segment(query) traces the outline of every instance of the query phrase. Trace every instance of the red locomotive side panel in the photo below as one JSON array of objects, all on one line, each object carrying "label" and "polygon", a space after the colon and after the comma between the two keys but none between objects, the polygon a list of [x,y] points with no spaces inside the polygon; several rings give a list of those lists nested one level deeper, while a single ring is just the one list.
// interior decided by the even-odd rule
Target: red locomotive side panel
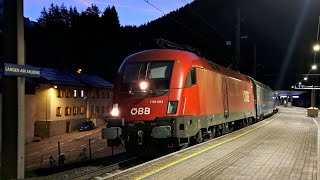
[{"label": "red locomotive side panel", "polygon": [[224,73],[228,76],[227,83],[228,101],[229,107],[229,111],[232,112],[236,112],[253,111],[255,110],[254,105],[254,100],[253,85],[249,78],[246,77],[246,76],[236,72],[224,68]]},{"label": "red locomotive side panel", "polygon": [[251,83],[247,81],[243,81],[235,78],[229,77],[228,80],[228,95],[229,111],[232,112],[239,112],[251,110],[254,110],[254,99],[253,88]]},{"label": "red locomotive side panel", "polygon": [[193,86],[184,88],[183,90],[183,94],[181,104],[181,111],[180,111],[182,116],[186,116],[190,115],[191,116],[195,116],[200,115],[200,111],[199,96],[199,87],[196,85]]},{"label": "red locomotive side panel", "polygon": [[196,84],[191,87],[184,88],[183,98],[183,102],[186,105],[182,107],[183,111],[182,115],[191,115],[196,116],[218,114],[229,113],[244,113],[248,111],[254,111],[254,100],[253,87],[251,81],[243,75],[215,64],[209,64],[204,60],[200,59],[193,64],[196,68]]},{"label": "red locomotive side panel", "polygon": [[199,103],[201,107],[201,111],[200,113],[204,115],[211,114],[221,114],[224,112],[223,105],[223,101],[222,80],[222,75],[218,73],[211,70],[197,68],[198,82],[198,84],[200,88],[200,92]]}]

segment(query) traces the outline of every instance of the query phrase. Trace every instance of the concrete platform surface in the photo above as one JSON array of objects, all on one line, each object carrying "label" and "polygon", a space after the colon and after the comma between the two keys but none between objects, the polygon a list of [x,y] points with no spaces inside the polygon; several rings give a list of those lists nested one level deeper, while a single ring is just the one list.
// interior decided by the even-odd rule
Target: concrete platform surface
[{"label": "concrete platform surface", "polygon": [[317,179],[319,176],[318,167],[318,129],[319,119],[312,118],[307,116],[307,109],[294,107],[290,108],[283,107],[279,107],[279,112],[273,116],[260,122],[232,133],[201,144],[155,160],[127,170],[111,177],[99,177],[99,179],[163,179],[167,180],[178,179],[221,179],[225,180],[232,179],[260,179]]}]

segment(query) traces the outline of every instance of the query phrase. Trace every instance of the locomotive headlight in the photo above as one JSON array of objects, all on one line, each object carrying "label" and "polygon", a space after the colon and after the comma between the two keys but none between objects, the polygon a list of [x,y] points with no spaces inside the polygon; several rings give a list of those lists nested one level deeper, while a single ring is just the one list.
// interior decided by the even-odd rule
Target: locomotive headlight
[{"label": "locomotive headlight", "polygon": [[149,86],[148,82],[146,81],[141,81],[139,84],[139,86],[142,91],[146,91]]},{"label": "locomotive headlight", "polygon": [[111,115],[115,117],[119,116],[120,112],[118,106],[118,104],[113,104],[113,107],[111,111]]},{"label": "locomotive headlight", "polygon": [[178,105],[178,101],[169,101],[168,104],[167,110],[167,114],[176,114]]}]

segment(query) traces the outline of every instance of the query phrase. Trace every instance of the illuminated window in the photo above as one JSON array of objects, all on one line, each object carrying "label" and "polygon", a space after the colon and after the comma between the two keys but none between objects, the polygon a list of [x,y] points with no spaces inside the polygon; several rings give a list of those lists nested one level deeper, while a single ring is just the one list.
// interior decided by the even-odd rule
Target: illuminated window
[{"label": "illuminated window", "polygon": [[77,96],[77,90],[73,90],[73,97],[76,98]]},{"label": "illuminated window", "polygon": [[64,92],[61,88],[60,90],[59,88],[57,96],[59,98],[63,98]]},{"label": "illuminated window", "polygon": [[81,90],[81,97],[84,97],[84,90]]},{"label": "illuminated window", "polygon": [[62,111],[61,108],[62,107],[57,107],[56,110],[56,116],[60,117],[62,114],[62,112],[60,111]]},{"label": "illuminated window", "polygon": [[104,113],[105,111],[104,106],[101,106],[101,110],[102,112],[100,113]]},{"label": "illuminated window", "polygon": [[77,115],[78,113],[78,107],[73,107],[73,115]]},{"label": "illuminated window", "polygon": [[65,110],[65,116],[70,116],[71,114],[71,107],[66,107]]},{"label": "illuminated window", "polygon": [[85,110],[85,107],[81,106],[80,109],[80,114],[84,114]]}]

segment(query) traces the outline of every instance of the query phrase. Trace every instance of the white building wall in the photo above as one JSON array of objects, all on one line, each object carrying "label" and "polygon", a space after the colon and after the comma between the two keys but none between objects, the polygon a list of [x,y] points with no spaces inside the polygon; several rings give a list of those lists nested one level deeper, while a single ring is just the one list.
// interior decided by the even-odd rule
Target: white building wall
[{"label": "white building wall", "polygon": [[[83,119],[85,118],[85,111],[82,115],[80,112],[80,107],[86,107],[86,100],[85,98],[80,96],[80,94],[81,90],[85,91],[85,88],[73,87],[58,87],[58,89],[54,89],[54,88],[49,89],[50,99],[50,120],[55,121],[64,120]],[[71,92],[71,97],[67,97],[65,96],[60,98],[58,97],[57,96],[59,90],[63,90],[65,92],[66,89],[69,89],[72,93]],[[56,112],[57,108],[57,107],[61,107],[61,116],[57,116]],[[70,115],[66,115],[66,107],[70,107],[71,109],[71,113]],[[74,107],[78,107],[79,109],[77,114],[73,114],[73,109]],[[76,90],[77,94],[77,97],[73,97],[73,90]]]},{"label": "white building wall", "polygon": [[46,113],[46,109],[48,104],[47,100],[48,100],[46,96],[47,94],[47,88],[50,86],[46,85],[48,86],[43,86],[37,87],[36,92],[36,106],[37,108],[36,113],[36,117],[37,121],[46,121],[47,114]]},{"label": "white building wall", "polygon": [[[80,123],[88,119],[92,120],[95,125],[100,125],[105,123],[105,120],[108,115],[109,114],[112,102],[112,91],[107,89],[99,89],[93,88],[88,90],[84,87],[70,86],[59,86],[55,88],[51,85],[41,85],[36,91],[37,104],[36,127],[36,135],[43,137],[48,137],[64,133],[70,132],[77,129],[79,127]],[[66,116],[66,107],[70,107],[70,114]],[[59,106],[61,108],[60,113],[60,117],[57,113],[57,109]],[[76,106],[78,113],[74,114],[73,110]],[[81,96],[81,90],[85,92],[82,98]],[[84,111],[81,115],[81,107],[84,107]],[[74,90],[76,90],[77,94],[74,98]],[[94,107],[92,112],[91,109],[92,105]]]},{"label": "white building wall", "polygon": [[[38,136],[44,137],[48,137],[64,133],[70,132],[78,128],[79,124],[85,120],[85,112],[81,115],[80,110],[81,106],[86,108],[86,99],[83,97],[81,97],[81,90],[85,91],[85,87],[63,86],[54,86],[47,84],[40,86],[36,91],[37,101],[37,105],[42,106],[37,109],[37,116],[36,131]],[[57,108],[60,107],[60,115],[57,115]],[[66,113],[66,107],[70,107],[68,115]],[[75,107],[78,113],[74,114],[73,111]],[[76,90],[76,97],[74,97],[73,90]]]}]

